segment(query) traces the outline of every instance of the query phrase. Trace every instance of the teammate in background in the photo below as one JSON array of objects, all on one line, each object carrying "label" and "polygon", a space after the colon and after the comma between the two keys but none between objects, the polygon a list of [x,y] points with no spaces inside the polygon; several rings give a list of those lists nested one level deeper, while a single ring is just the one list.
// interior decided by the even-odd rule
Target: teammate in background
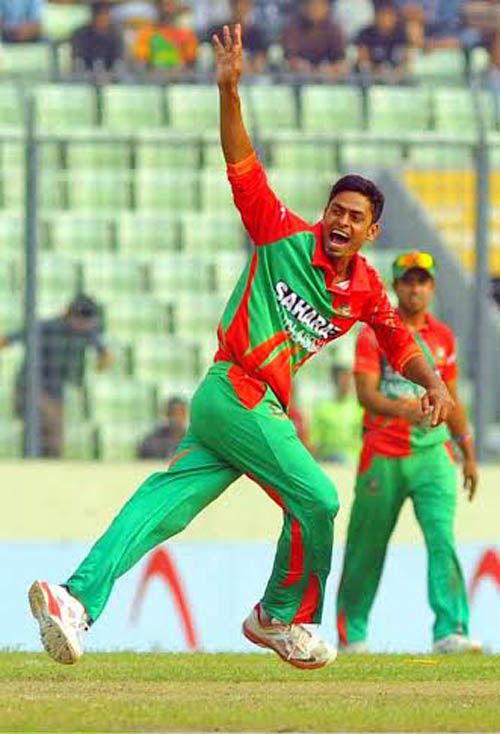
[{"label": "teammate in background", "polygon": [[359,401],[365,409],[364,438],[348,532],[343,570],[337,601],[337,620],[340,645],[348,652],[365,652],[368,616],[378,587],[389,539],[404,501],[410,497],[427,546],[429,602],[436,616],[433,632],[435,653],[455,653],[481,650],[481,645],[468,638],[468,602],[461,569],[454,547],[453,527],[456,501],[456,472],[450,438],[454,439],[462,452],[464,486],[470,501],[475,496],[478,479],[474,445],[463,405],[457,393],[457,369],[454,336],[450,328],[433,317],[428,311],[435,291],[435,267],[432,255],[422,252],[412,252],[399,255],[393,263],[394,288],[398,299],[398,309],[403,322],[412,330],[432,369],[441,376],[456,404],[444,424],[432,427],[421,409],[421,389],[391,367],[371,328],[366,327],[360,332],[356,346],[355,379]]},{"label": "teammate in background", "polygon": [[236,25],[233,33],[225,25],[222,40],[213,36],[219,89],[221,142],[234,198],[250,237],[256,246],[228,302],[218,327],[218,348],[214,362],[192,399],[190,429],[166,472],[154,473],[141,485],[63,587],[35,580],[29,592],[31,610],[39,623],[44,647],[57,662],[74,663],[82,653],[79,631],[102,614],[116,580],[152,548],[177,533],[243,473],[250,475],[283,509],[284,523],[271,576],[263,597],[243,623],[243,634],[255,644],[271,649],[292,665],[302,668],[320,668],[335,659],[336,650],[302,625],[321,621],[325,585],[332,557],[333,521],[339,507],[335,487],[299,439],[287,414],[293,376],[306,360],[361,319],[371,324],[395,368],[427,389],[421,407],[435,426],[445,419],[453,403],[444,384],[429,365],[417,343],[396,314],[375,271],[357,253],[366,241],[376,238],[384,198],[373,183],[356,176],[345,177],[334,184],[322,218],[314,227],[286,208],[271,190],[242,121],[238,84],[242,66],[241,26]]}]

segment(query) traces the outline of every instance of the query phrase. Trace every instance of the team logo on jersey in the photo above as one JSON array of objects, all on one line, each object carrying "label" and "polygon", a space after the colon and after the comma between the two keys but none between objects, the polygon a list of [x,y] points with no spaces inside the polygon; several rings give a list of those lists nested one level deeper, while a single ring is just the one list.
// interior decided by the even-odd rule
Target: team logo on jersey
[{"label": "team logo on jersey", "polygon": [[344,317],[352,317],[350,305],[348,304],[340,304],[335,308],[333,309],[333,313],[339,316]]},{"label": "team logo on jersey", "polygon": [[342,330],[333,324],[326,318],[317,312],[316,309],[283,281],[278,281],[275,285],[275,289],[278,303],[295,319],[300,323],[309,328],[317,337],[327,340],[332,338]]}]

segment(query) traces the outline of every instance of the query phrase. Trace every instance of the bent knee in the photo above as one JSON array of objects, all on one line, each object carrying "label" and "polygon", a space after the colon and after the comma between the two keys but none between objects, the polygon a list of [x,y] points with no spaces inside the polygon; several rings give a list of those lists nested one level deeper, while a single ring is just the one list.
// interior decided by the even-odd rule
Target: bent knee
[{"label": "bent knee", "polygon": [[337,491],[333,483],[329,480],[323,483],[321,490],[318,494],[315,509],[316,512],[321,514],[321,515],[334,518],[337,514],[340,506]]}]

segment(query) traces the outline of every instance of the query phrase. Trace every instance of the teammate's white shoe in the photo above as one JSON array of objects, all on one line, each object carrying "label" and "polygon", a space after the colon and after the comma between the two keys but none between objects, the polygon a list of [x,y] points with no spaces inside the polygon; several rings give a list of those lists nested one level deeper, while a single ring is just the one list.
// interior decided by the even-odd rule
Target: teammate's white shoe
[{"label": "teammate's white shoe", "polygon": [[482,653],[483,649],[482,644],[478,641],[470,639],[464,635],[455,633],[447,636],[436,641],[433,646],[433,652],[440,654]]},{"label": "teammate's white shoe", "polygon": [[320,668],[334,661],[338,652],[334,647],[314,636],[310,631],[300,624],[285,624],[273,618],[268,621],[263,618],[262,609],[258,603],[243,623],[242,630],[245,637],[253,643],[273,650],[285,661],[296,667],[306,669],[313,669]]},{"label": "teammate's white shoe", "polygon": [[370,650],[366,642],[362,641],[356,641],[343,645],[339,648],[339,652],[343,654],[369,654]]},{"label": "teammate's white shoe", "polygon": [[39,625],[41,640],[46,652],[56,661],[63,664],[73,664],[80,658],[83,653],[81,638],[82,633],[88,629],[88,621],[84,606],[62,586],[36,580],[29,589],[28,597],[32,613]]}]

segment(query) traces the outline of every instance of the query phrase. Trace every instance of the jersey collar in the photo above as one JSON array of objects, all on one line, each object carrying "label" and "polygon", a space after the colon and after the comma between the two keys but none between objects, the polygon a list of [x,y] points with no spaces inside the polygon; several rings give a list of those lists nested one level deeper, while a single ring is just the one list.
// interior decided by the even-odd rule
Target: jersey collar
[{"label": "jersey collar", "polygon": [[352,262],[352,273],[349,287],[347,291],[340,288],[333,282],[337,272],[335,266],[334,261],[328,257],[324,250],[322,235],[322,224],[320,220],[313,228],[316,238],[315,250],[311,262],[313,266],[323,268],[325,275],[325,283],[328,291],[341,293],[352,292],[364,292],[370,290],[370,286],[365,258],[356,253],[353,257]]}]

